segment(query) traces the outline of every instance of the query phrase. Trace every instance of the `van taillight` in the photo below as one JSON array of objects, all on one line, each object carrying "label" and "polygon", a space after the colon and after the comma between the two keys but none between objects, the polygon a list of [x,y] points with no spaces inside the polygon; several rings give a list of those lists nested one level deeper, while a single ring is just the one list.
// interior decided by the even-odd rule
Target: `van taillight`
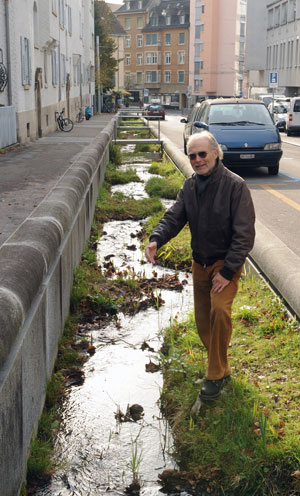
[{"label": "van taillight", "polygon": [[293,114],[289,114],[289,121],[292,121],[293,119]]}]

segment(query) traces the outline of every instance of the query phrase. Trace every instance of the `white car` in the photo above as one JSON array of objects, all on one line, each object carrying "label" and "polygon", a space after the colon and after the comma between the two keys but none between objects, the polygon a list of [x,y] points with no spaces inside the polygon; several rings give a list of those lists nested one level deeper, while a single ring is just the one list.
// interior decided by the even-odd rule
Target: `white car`
[{"label": "white car", "polygon": [[271,103],[269,104],[268,109],[272,116],[273,116],[275,124],[276,124],[280,122],[277,126],[280,131],[285,131],[286,129],[286,121],[288,113],[288,107],[282,103],[279,102],[275,102],[274,105]]}]

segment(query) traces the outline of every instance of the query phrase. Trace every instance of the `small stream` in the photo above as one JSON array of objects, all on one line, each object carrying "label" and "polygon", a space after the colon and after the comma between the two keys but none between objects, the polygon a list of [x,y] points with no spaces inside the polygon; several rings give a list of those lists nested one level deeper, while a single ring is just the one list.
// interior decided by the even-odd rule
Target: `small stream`
[{"label": "small stream", "polygon": [[[150,361],[158,364],[158,352],[163,342],[162,330],[169,325],[173,318],[184,318],[193,305],[191,276],[181,272],[179,280],[187,280],[182,292],[167,290],[158,290],[165,303],[159,309],[149,308],[133,316],[120,314],[106,326],[100,325],[96,320],[90,325],[89,334],[97,352],[84,365],[85,379],[83,385],[71,387],[63,407],[63,426],[56,442],[57,461],[62,466],[53,476],[47,486],[37,492],[37,496],[97,496],[107,494],[122,495],[132,481],[132,463],[136,454],[141,489],[140,494],[146,496],[162,496],[157,478],[158,474],[167,468],[176,468],[171,456],[172,438],[168,425],[160,412],[159,401],[163,380],[160,372],[148,373],[145,367]],[[164,274],[174,274],[174,271],[145,263],[145,257],[139,248],[139,241],[135,238],[143,223],[129,220],[108,222],[104,226],[98,249],[98,261],[101,266],[108,258],[116,268],[152,277],[154,269],[158,278]],[[113,191],[121,191],[126,195],[141,198],[146,196],[143,183],[132,183],[122,186],[114,186]],[[120,422],[120,415],[126,413],[127,407],[135,404],[142,405],[144,415],[137,421]],[[150,177],[147,163],[133,164],[143,182]],[[144,350],[140,347],[145,341],[156,351]],[[188,493],[180,492],[182,496]]]}]

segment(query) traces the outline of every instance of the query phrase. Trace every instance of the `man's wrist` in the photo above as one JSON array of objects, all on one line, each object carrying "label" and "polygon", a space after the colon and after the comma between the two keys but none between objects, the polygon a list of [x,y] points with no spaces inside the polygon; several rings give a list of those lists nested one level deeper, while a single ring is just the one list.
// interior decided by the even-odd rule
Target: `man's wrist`
[{"label": "man's wrist", "polygon": [[225,267],[224,267],[218,272],[222,275],[221,276],[230,281],[232,280],[234,273],[232,270]]}]

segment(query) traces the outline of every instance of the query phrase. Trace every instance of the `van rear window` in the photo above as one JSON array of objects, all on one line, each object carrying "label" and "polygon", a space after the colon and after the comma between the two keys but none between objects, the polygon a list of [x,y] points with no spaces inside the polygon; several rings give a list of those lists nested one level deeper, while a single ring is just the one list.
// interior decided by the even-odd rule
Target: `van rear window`
[{"label": "van rear window", "polygon": [[300,112],[300,100],[296,100],[294,104],[294,112]]}]

